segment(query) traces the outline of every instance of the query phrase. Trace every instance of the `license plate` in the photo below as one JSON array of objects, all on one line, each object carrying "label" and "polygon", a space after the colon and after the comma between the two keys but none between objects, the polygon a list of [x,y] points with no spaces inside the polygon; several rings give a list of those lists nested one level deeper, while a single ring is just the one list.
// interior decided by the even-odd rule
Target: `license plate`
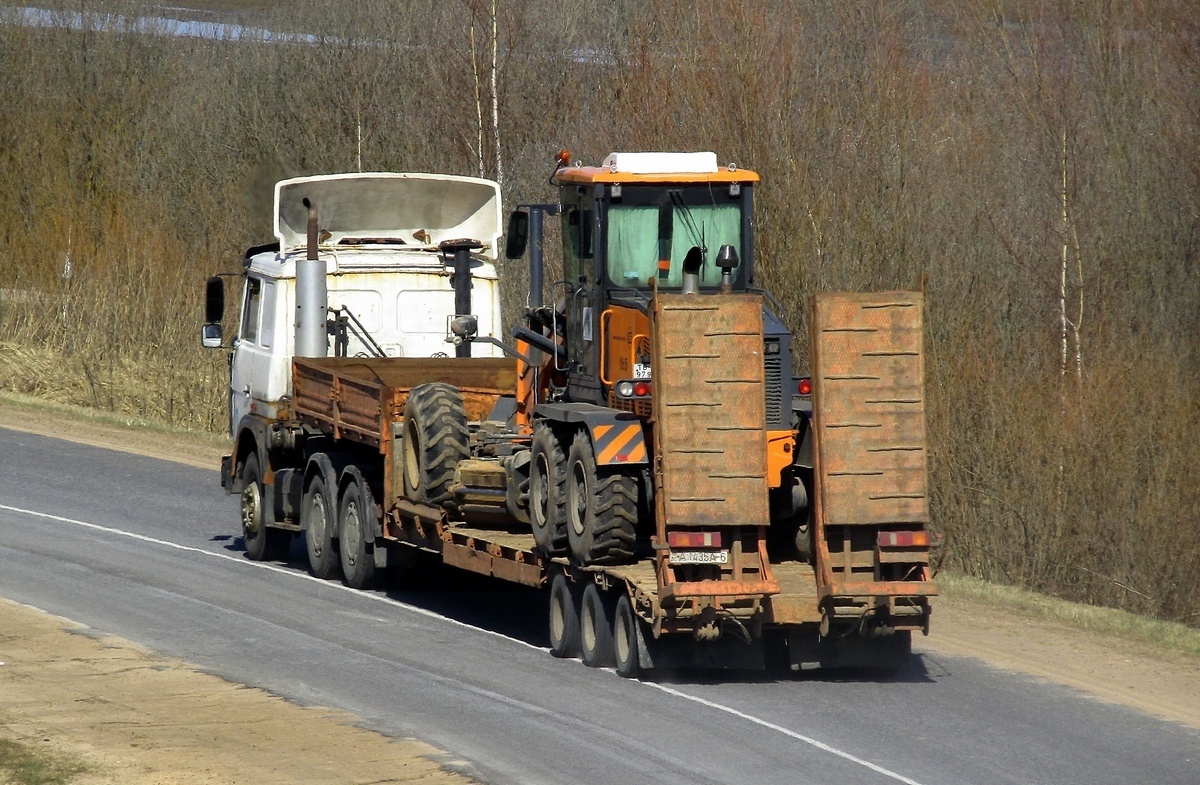
[{"label": "license plate", "polygon": [[727,564],[729,557],[729,551],[671,551],[670,556],[670,563],[674,565],[697,564]]},{"label": "license plate", "polygon": [[635,379],[647,379],[651,378],[651,365],[642,363],[635,363],[633,367],[633,375]]}]

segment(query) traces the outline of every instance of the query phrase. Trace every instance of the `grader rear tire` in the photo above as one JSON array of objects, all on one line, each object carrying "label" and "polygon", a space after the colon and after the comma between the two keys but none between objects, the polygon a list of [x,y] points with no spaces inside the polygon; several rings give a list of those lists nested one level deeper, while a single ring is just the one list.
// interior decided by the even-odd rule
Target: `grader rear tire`
[{"label": "grader rear tire", "polygon": [[469,456],[469,433],[462,397],[458,389],[448,384],[438,382],[418,386],[411,391],[405,408],[404,419],[404,485],[406,495],[413,499],[435,505],[448,506],[453,500],[452,487],[457,464]]},{"label": "grader rear tire", "polygon": [[565,552],[567,543],[565,497],[566,460],[561,442],[551,427],[546,422],[538,422],[534,427],[531,451],[529,510],[535,542],[540,552],[549,556],[559,555]]},{"label": "grader rear tire", "polygon": [[638,485],[634,478],[609,469],[598,470],[590,438],[586,430],[575,433],[567,459],[566,498],[567,537],[571,554],[576,563],[583,565],[619,563],[633,559],[638,507]]}]

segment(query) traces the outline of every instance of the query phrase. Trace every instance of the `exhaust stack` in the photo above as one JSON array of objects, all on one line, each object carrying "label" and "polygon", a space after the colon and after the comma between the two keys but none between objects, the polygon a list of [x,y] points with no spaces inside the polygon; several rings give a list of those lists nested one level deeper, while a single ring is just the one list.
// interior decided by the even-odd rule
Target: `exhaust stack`
[{"label": "exhaust stack", "polygon": [[296,261],[295,357],[325,357],[328,353],[327,309],[328,305],[325,263],[318,256],[318,226],[317,207],[305,197],[303,204],[308,211],[306,259]]},{"label": "exhaust stack", "polygon": [[[444,255],[451,258],[453,262],[452,280],[455,296],[455,317],[459,317],[471,315],[472,306],[471,299],[472,280],[471,263],[471,253],[484,247],[477,239],[457,239],[440,242],[439,247]],[[456,357],[471,357],[470,338],[456,342]]]}]

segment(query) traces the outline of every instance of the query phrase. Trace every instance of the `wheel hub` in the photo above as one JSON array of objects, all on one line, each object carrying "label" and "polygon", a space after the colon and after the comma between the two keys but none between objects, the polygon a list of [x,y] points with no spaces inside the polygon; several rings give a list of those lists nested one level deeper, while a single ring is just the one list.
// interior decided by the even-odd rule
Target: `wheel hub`
[{"label": "wheel hub", "polygon": [[261,503],[257,483],[251,483],[243,490],[241,502],[243,531],[250,534],[258,534],[261,518],[260,513]]}]

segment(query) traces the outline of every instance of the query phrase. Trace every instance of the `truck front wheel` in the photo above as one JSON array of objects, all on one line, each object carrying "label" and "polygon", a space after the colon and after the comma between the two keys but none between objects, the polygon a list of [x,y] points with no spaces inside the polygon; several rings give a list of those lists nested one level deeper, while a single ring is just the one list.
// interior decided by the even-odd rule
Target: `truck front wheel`
[{"label": "truck front wheel", "polygon": [[267,522],[273,517],[270,510],[266,509],[264,489],[257,454],[252,452],[246,459],[242,471],[241,514],[244,542],[247,555],[253,561],[286,560],[290,549],[291,537],[290,532],[269,527]]}]

